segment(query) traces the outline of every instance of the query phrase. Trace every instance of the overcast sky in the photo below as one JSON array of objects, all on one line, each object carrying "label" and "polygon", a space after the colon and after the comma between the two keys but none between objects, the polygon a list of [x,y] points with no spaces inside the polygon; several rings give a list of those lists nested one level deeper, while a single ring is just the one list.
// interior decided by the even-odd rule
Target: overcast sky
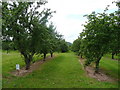
[{"label": "overcast sky", "polygon": [[84,24],[85,21],[87,21],[86,17],[83,17],[83,15],[91,13],[93,11],[99,12],[103,12],[103,10],[107,7],[105,6],[110,5],[109,10],[109,12],[113,12],[118,9],[117,8],[115,4],[111,4],[113,3],[111,2],[115,0],[48,0],[48,4],[46,4],[47,6],[48,7],[52,9],[54,11],[55,9],[56,13],[53,16],[51,20],[52,20],[54,24],[57,28],[56,30],[62,34],[63,36],[64,34],[64,39],[69,42],[73,42],[78,37],[80,32],[82,32],[82,31],[84,27],[80,25]]}]

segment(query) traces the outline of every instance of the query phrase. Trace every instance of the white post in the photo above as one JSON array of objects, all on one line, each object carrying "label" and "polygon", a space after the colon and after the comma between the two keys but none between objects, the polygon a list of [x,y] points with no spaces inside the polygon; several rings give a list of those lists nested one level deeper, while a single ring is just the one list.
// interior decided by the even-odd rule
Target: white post
[{"label": "white post", "polygon": [[16,64],[16,69],[18,73],[19,76],[20,65],[18,64]]}]

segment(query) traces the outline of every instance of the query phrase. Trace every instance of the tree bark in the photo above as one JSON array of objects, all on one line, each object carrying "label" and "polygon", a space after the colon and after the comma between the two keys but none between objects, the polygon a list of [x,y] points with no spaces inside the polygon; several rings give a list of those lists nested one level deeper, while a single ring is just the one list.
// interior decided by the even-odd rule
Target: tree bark
[{"label": "tree bark", "polygon": [[30,64],[32,60],[32,57],[34,56],[30,55],[26,58],[25,57],[26,69],[26,70],[30,69]]},{"label": "tree bark", "polygon": [[27,54],[23,51],[21,51],[21,53],[24,57],[25,62],[26,66],[26,70],[30,69],[30,64],[34,55],[34,53],[30,54]]},{"label": "tree bark", "polygon": [[51,53],[51,57],[53,57],[53,53]]},{"label": "tree bark", "polygon": [[30,69],[30,60],[28,59],[25,60],[26,66],[26,70]]},{"label": "tree bark", "polygon": [[115,53],[113,51],[112,53],[112,59],[114,59],[114,57]]},{"label": "tree bark", "polygon": [[99,64],[101,57],[99,57],[96,62],[95,73],[98,73],[99,71]]},{"label": "tree bark", "polygon": [[46,57],[46,53],[44,53],[44,57],[43,61],[45,61]]},{"label": "tree bark", "polygon": [[82,59],[82,54],[81,57]]}]

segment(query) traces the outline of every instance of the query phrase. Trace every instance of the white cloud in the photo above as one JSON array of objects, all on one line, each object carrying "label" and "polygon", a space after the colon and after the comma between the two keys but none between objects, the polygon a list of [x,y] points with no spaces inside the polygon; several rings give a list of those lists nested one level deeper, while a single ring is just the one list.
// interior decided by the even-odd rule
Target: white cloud
[{"label": "white cloud", "polygon": [[56,11],[56,15],[55,13],[52,19],[52,20],[56,26],[57,27],[57,31],[64,35],[64,39],[65,37],[66,41],[73,42],[78,36],[81,31],[82,31],[83,27],[80,25],[85,23],[84,22],[87,20],[84,16],[83,18],[83,15],[91,13],[93,11],[101,11],[101,10],[103,11],[107,5],[110,5],[110,8],[108,9],[117,10],[117,8],[114,3],[113,5],[112,2],[115,0],[48,0],[48,4],[45,5],[50,8],[51,8],[51,9]]}]

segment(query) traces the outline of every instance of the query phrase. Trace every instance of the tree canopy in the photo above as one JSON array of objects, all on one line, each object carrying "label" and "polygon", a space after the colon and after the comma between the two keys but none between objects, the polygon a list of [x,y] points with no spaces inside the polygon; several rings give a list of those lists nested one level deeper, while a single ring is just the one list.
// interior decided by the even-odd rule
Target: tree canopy
[{"label": "tree canopy", "polygon": [[[95,68],[95,72],[98,72],[99,68],[99,63],[103,55],[109,52],[112,52],[112,54],[118,53],[116,54],[120,53],[120,48],[119,46],[120,40],[119,41],[120,37],[119,33],[120,35],[119,18],[119,10],[109,14],[105,12],[108,10],[109,4],[106,9],[105,9],[103,13],[99,13],[93,12],[91,14],[87,15],[84,15],[87,17],[88,21],[84,26],[85,28],[81,34],[80,32],[80,38],[76,39],[73,44],[73,50],[75,50],[77,52],[81,51],[81,53],[85,56],[86,60],[85,66],[86,65],[88,65],[92,63],[90,62],[95,62],[96,66]],[[117,1],[117,5],[119,8],[119,4]]]},{"label": "tree canopy", "polygon": [[44,61],[46,57],[47,52],[48,53],[51,53],[51,57],[54,51],[55,53],[57,45],[57,41],[59,41],[57,35],[58,33],[54,30],[56,29],[53,24],[54,23],[48,24],[48,23],[50,19],[51,18],[53,13],[55,13],[55,11],[51,11],[51,9],[47,8],[43,8],[42,10],[42,6],[43,6],[48,2],[45,0],[41,0],[38,2],[8,2],[2,2],[2,19],[3,23],[2,24],[2,31],[3,35],[2,35],[5,39],[2,41],[6,42],[8,37],[9,38],[13,38],[9,40],[15,45],[15,46],[18,51],[24,56],[24,58],[26,65],[26,69],[29,69],[31,61],[32,61],[34,55],[37,54],[44,54]]}]

